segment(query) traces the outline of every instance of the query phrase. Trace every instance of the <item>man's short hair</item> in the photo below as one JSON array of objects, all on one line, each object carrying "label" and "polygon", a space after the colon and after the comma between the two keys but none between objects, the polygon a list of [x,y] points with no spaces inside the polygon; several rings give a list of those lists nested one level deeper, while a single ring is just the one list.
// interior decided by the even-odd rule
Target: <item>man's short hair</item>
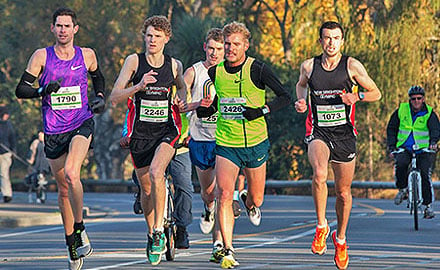
[{"label": "man's short hair", "polygon": [[245,25],[245,24],[234,21],[230,23],[225,25],[223,28],[223,33],[224,37],[230,36],[232,34],[237,33],[241,33],[244,37],[244,38],[248,40],[251,38],[251,34],[250,32]]},{"label": "man's short hair", "polygon": [[344,38],[344,31],[341,25],[337,22],[332,21],[328,21],[324,23],[323,23],[319,30],[320,38],[322,38],[322,34],[324,29],[335,29],[339,28],[340,29],[342,34],[342,38]]},{"label": "man's short hair", "polygon": [[223,33],[222,29],[218,28],[213,28],[209,30],[206,36],[205,42],[207,43],[211,38],[213,40],[220,43],[224,43],[224,40]]},{"label": "man's short hair", "polygon": [[155,29],[164,32],[166,36],[170,37],[172,35],[172,31],[171,24],[165,16],[159,15],[155,15],[150,17],[145,20],[143,25],[142,32],[145,36],[148,27],[151,26]]},{"label": "man's short hair", "polygon": [[62,8],[58,8],[53,14],[52,19],[52,25],[55,25],[57,17],[60,16],[69,16],[73,19],[72,20],[74,26],[78,24],[76,13],[72,10],[66,7],[60,7]]},{"label": "man's short hair", "polygon": [[4,117],[3,116],[3,115],[8,114],[9,114],[8,109],[6,106],[2,105],[1,107],[0,105],[0,118]]}]

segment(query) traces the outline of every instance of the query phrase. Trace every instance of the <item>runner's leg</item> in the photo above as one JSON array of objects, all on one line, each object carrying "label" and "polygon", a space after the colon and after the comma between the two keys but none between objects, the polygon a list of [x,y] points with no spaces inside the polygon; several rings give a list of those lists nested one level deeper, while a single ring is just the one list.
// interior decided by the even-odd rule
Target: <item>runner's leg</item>
[{"label": "runner's leg", "polygon": [[328,147],[323,141],[315,139],[309,143],[308,148],[308,155],[309,161],[313,169],[312,188],[312,193],[314,201],[316,212],[317,217],[318,225],[325,225],[325,220],[326,208],[328,192],[327,186],[328,162],[330,154],[330,151]]},{"label": "runner's leg", "polygon": [[335,178],[336,204],[335,205],[338,223],[337,228],[337,239],[345,239],[345,235],[352,206],[352,202],[351,185],[354,174],[355,168],[355,158],[351,161],[346,163],[340,163],[332,162],[332,167],[334,172]]},{"label": "runner's leg", "polygon": [[236,179],[239,171],[239,167],[229,160],[221,156],[217,155],[216,160],[216,174],[218,193],[217,197],[218,199],[218,203],[217,207],[219,224],[222,237],[223,237],[224,247],[226,249],[232,249],[232,241],[234,222],[234,218],[232,209],[233,191],[234,193]]},{"label": "runner's leg", "polygon": [[246,202],[246,206],[250,209],[254,207],[260,207],[262,204],[264,199],[264,195],[266,176],[266,161],[260,167],[254,168],[245,168],[245,173],[247,178],[248,184],[248,194]]},{"label": "runner's leg", "polygon": [[154,216],[155,216],[154,206],[151,194],[151,180],[149,174],[149,166],[144,167],[135,169],[139,181],[141,196],[141,203],[143,211],[144,216],[147,224],[149,236],[153,233]]}]

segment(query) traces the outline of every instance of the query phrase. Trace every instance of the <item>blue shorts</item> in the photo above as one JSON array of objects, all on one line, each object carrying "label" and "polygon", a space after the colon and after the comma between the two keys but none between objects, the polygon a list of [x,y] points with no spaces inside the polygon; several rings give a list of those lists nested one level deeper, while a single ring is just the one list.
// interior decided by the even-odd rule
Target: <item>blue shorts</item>
[{"label": "blue shorts", "polygon": [[192,139],[189,140],[188,146],[190,154],[190,158],[193,165],[196,166],[202,170],[206,170],[210,168],[215,168],[215,151],[216,145],[215,141],[195,141]]},{"label": "blue shorts", "polygon": [[253,147],[229,147],[217,145],[215,151],[216,151],[216,155],[221,156],[231,161],[235,164],[240,168],[255,168],[260,167],[263,163],[267,161],[268,157],[268,153],[270,146],[269,140],[267,138],[266,140]]}]

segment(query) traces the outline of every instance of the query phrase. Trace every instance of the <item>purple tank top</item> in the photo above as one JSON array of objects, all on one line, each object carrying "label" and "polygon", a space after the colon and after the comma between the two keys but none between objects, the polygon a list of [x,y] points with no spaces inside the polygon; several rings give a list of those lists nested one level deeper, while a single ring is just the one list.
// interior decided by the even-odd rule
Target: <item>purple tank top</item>
[{"label": "purple tank top", "polygon": [[55,134],[59,134],[71,131],[81,126],[84,121],[92,117],[93,114],[88,104],[87,92],[88,88],[87,69],[84,60],[82,52],[80,47],[74,46],[75,52],[73,59],[67,61],[59,59],[55,53],[53,46],[46,48],[47,57],[45,67],[39,82],[40,86],[44,86],[53,80],[57,80],[63,77],[60,90],[47,96],[42,99],[42,112],[43,116],[44,132],[51,135]]}]

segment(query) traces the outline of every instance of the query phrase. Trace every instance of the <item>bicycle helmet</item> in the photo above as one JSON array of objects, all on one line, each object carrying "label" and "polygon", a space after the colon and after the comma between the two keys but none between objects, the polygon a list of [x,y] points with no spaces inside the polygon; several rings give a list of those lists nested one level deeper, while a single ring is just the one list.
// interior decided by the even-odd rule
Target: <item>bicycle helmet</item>
[{"label": "bicycle helmet", "polygon": [[408,91],[408,95],[410,96],[418,94],[425,96],[425,91],[423,87],[417,85],[415,86],[411,86]]}]

